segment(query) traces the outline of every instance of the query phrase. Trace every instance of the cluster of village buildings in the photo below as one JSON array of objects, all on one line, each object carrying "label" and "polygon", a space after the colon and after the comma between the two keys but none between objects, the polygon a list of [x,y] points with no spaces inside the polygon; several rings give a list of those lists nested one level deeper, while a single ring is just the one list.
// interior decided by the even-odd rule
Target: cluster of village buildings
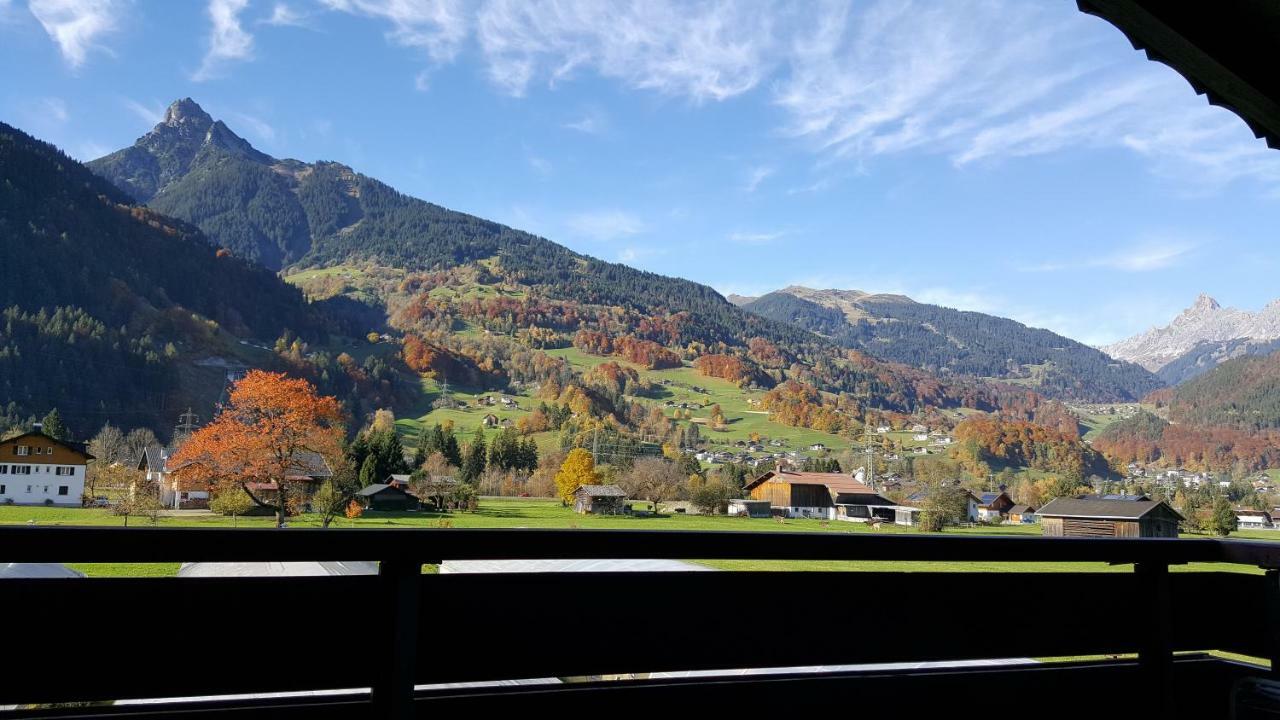
[{"label": "cluster of village buildings", "polygon": [[[745,485],[743,497],[730,502],[729,514],[754,517],[810,518],[852,522],[915,525],[920,522],[928,498],[919,491],[896,503],[862,480],[861,469],[851,474],[788,470],[801,455],[795,451],[769,454],[779,465]],[[1104,494],[1055,499],[1041,509],[1013,502],[1003,487],[982,494],[960,489],[965,499],[961,522],[1042,523],[1045,535],[1175,537],[1181,516],[1165,502],[1142,495]],[[51,438],[36,430],[0,442],[0,504],[79,506],[83,504],[87,464],[94,458],[78,445]],[[155,484],[162,505],[175,508],[207,508],[208,493],[182,489],[176,481],[169,449],[158,445],[147,448],[136,463],[148,482]],[[392,476],[361,490],[356,499],[370,509],[414,509],[423,501],[439,506],[448,489],[442,487],[437,497],[420,500],[408,493],[408,476]],[[575,507],[579,512],[612,514],[630,511],[627,494],[615,485],[587,485],[576,491]],[[320,454],[308,454],[298,460],[295,480],[314,487],[333,474]],[[1273,510],[1236,510],[1239,527],[1250,529],[1280,527],[1280,507]],[[1162,471],[1163,475],[1185,483],[1204,478],[1178,471]],[[251,489],[266,496],[276,490],[270,483],[255,483]],[[746,443],[742,451],[764,450],[760,443]],[[808,448],[816,453],[827,449],[819,443]],[[714,454],[705,461],[726,461]],[[681,511],[694,510],[685,503]]]}]

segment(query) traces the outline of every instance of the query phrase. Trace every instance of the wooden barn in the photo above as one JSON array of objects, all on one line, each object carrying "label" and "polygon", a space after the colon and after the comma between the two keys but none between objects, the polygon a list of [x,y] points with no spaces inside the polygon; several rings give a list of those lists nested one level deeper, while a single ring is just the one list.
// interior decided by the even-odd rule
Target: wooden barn
[{"label": "wooden barn", "polygon": [[419,504],[417,498],[403,489],[397,484],[374,483],[355,493],[355,498],[365,509],[389,511],[401,511],[417,509]]},{"label": "wooden barn", "polygon": [[842,473],[795,472],[776,470],[767,472],[746,485],[744,489],[752,500],[767,500],[773,508],[785,511],[787,515],[795,517],[817,517],[834,519],[838,516],[837,507],[844,507],[847,512],[860,512],[856,508],[866,508],[872,506],[894,506],[893,502],[880,496],[870,487]]},{"label": "wooden barn", "polygon": [[1113,499],[1102,496],[1084,496],[1076,498],[1056,498],[1038,511],[1044,536],[1080,537],[1178,537],[1178,523],[1184,518],[1164,501],[1152,500],[1144,496],[1128,496],[1123,499]]},{"label": "wooden barn", "polygon": [[625,514],[627,510],[627,496],[625,491],[615,485],[584,485],[575,490],[575,511],[584,514]]}]

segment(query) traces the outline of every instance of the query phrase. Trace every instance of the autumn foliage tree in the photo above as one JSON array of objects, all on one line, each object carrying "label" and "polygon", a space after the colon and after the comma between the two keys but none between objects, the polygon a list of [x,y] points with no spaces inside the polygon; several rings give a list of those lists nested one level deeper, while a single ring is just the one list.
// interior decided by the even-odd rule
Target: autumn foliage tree
[{"label": "autumn foliage tree", "polygon": [[[340,454],[344,419],[335,398],[318,396],[313,386],[305,380],[290,378],[284,374],[253,370],[233,385],[227,401],[214,421],[196,431],[173,457],[180,486],[192,489],[238,486],[258,505],[275,509],[277,526],[282,526],[309,453],[317,453],[333,462]],[[254,488],[273,490],[274,496],[266,497],[255,493]]]},{"label": "autumn foliage tree", "polygon": [[576,492],[581,486],[597,483],[599,476],[595,469],[593,455],[584,448],[576,448],[569,452],[555,477],[555,483],[559,498],[566,504],[572,503]]}]

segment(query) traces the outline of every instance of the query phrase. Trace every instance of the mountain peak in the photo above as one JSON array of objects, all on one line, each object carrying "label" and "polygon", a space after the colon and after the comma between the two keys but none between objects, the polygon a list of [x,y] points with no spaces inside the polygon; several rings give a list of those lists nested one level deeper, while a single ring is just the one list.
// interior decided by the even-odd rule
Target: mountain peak
[{"label": "mountain peak", "polygon": [[1211,311],[1220,309],[1221,305],[1212,297],[1207,294],[1202,292],[1198,296],[1193,304],[1189,309],[1192,310],[1207,310]]},{"label": "mountain peak", "polygon": [[212,117],[198,104],[192,98],[188,97],[174,101],[166,111],[163,124],[172,127],[189,124],[193,124],[205,128],[213,123]]}]

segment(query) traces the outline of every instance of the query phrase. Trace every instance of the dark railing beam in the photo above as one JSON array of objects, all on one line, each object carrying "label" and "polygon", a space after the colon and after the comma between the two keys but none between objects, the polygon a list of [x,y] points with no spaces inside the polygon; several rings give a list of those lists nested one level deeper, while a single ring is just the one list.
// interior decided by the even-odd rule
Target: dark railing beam
[{"label": "dark railing beam", "polygon": [[1271,663],[1271,677],[1280,677],[1280,570],[1271,569],[1266,571],[1263,591],[1266,622],[1266,642],[1268,650],[1268,657]]},{"label": "dark railing beam", "polygon": [[1135,572],[1139,578],[1140,588],[1139,592],[1149,611],[1145,623],[1142,644],[1139,650],[1139,662],[1146,685],[1163,706],[1163,716],[1168,717],[1172,712],[1172,665],[1173,657],[1172,592],[1168,564],[1145,562],[1135,564]]},{"label": "dark railing beam", "polygon": [[668,558],[673,559],[856,560],[924,561],[1160,563],[1227,562],[1280,567],[1280,545],[1207,539],[1001,537],[942,534],[827,533],[547,529],[298,529],[35,527],[0,527],[0,547],[4,547],[6,562],[139,562],[377,560],[416,562],[425,557],[452,560],[579,558],[584,559]]},{"label": "dark railing beam", "polygon": [[379,566],[383,607],[370,609],[376,614],[383,614],[389,621],[378,628],[384,650],[377,659],[378,674],[372,687],[372,700],[377,716],[389,720],[407,720],[414,715],[414,688],[418,656],[418,633],[422,563],[402,561],[382,561]]}]

